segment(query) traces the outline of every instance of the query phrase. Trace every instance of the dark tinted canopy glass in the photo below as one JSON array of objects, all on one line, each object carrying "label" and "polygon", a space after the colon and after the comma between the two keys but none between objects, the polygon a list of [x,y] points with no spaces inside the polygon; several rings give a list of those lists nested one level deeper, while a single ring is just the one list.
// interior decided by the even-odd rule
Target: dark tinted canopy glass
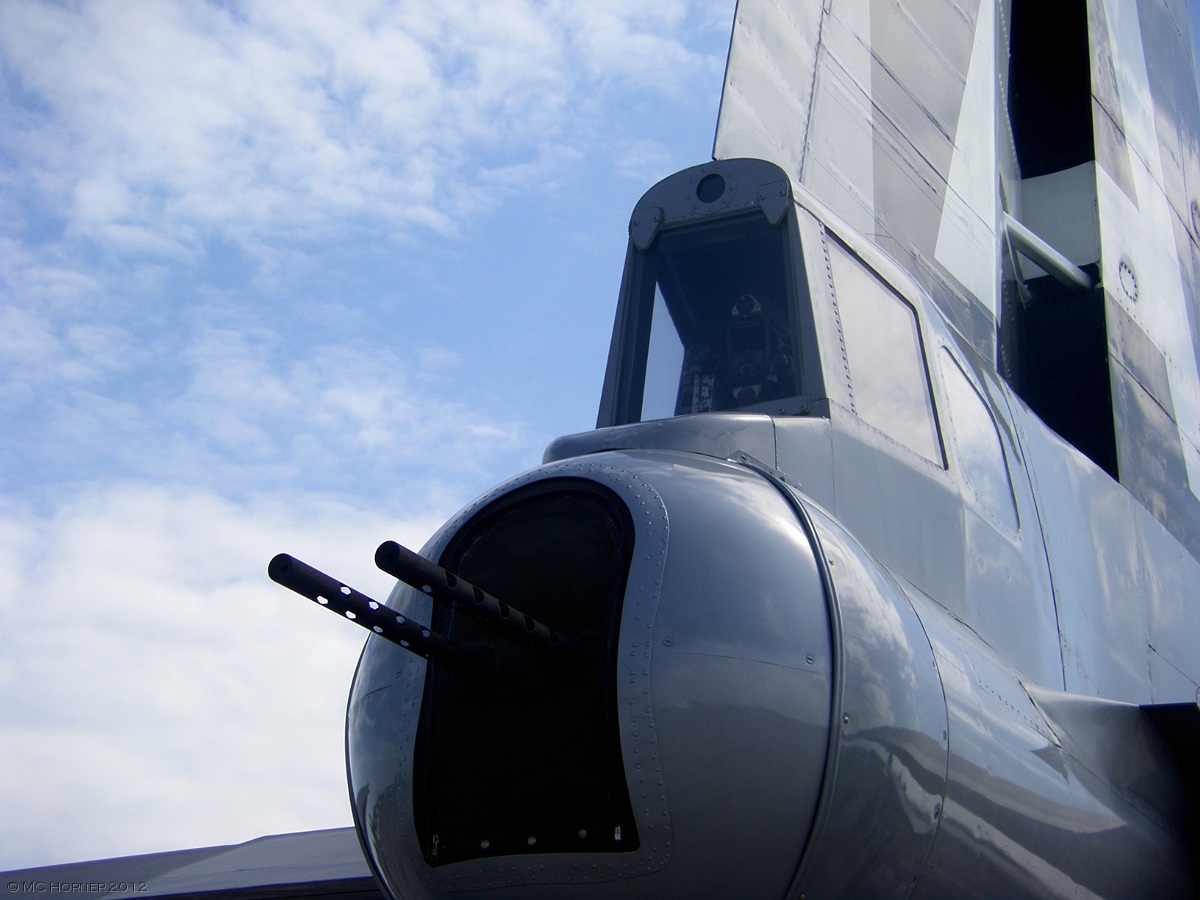
[{"label": "dark tinted canopy glass", "polygon": [[636,314],[627,341],[627,422],[714,411],[751,410],[776,414],[802,412],[801,353],[796,324],[794,281],[786,252],[787,227],[772,226],[759,211],[747,216],[664,231],[634,267],[629,300]]}]

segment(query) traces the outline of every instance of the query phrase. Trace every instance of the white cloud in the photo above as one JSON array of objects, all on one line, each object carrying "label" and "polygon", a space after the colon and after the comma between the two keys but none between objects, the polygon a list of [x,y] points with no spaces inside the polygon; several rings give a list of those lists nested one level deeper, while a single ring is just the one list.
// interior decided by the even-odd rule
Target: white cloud
[{"label": "white cloud", "polygon": [[616,167],[624,175],[650,185],[670,174],[672,158],[671,151],[657,141],[641,140],[624,142],[618,147],[616,157]]},{"label": "white cloud", "polygon": [[75,497],[42,517],[12,506],[0,513],[0,631],[6,636],[0,687],[5,712],[0,717],[0,807],[0,860],[7,866],[175,848],[214,840],[242,841],[265,833],[349,824],[341,746],[345,698],[364,633],[268,581],[265,565],[277,551],[289,552],[381,599],[394,583],[370,564],[375,545],[387,538],[418,546],[453,509],[428,507],[402,518],[310,496],[232,503],[204,490],[127,483]]},{"label": "white cloud", "polygon": [[655,86],[675,93],[689,82],[688,76],[703,69],[703,63],[694,52],[687,49],[674,35],[684,28],[690,4],[679,0],[647,4],[638,0],[613,0],[607,3],[581,4],[565,0],[558,0],[552,5],[567,24],[573,46],[581,56],[590,73],[597,77]]},{"label": "white cloud", "polygon": [[10,365],[19,366],[27,365],[32,362],[61,352],[59,341],[44,321],[26,311],[13,307],[2,307],[0,311],[0,360]]},{"label": "white cloud", "polygon": [[[489,411],[483,397],[458,399],[448,394],[463,358],[445,346],[426,345],[410,363],[384,348],[360,353],[347,346],[330,345],[299,356],[280,335],[263,328],[206,326],[160,339],[157,347],[144,346],[128,329],[100,323],[55,324],[18,309],[0,309],[0,406],[26,423],[9,437],[7,451],[33,465],[58,467],[60,478],[146,477],[218,486],[233,498],[269,488],[334,490],[369,501],[384,482],[404,496],[436,489],[439,479],[482,489],[496,472],[521,468],[537,460],[547,436]],[[30,479],[12,462],[6,477]],[[118,375],[123,386],[109,384]]]},{"label": "white cloud", "polygon": [[[356,467],[367,479],[436,459],[447,475],[461,481],[465,473],[477,475],[513,455],[535,460],[541,447],[525,434],[521,422],[505,422],[480,411],[479,406],[447,398],[437,387],[416,377],[415,369],[384,350],[366,354],[339,347],[322,348],[307,359],[288,359],[286,346],[275,335],[206,329],[185,353],[193,359],[191,381],[182,395],[164,404],[163,415],[171,418],[180,430],[194,430],[200,440],[219,444],[221,454],[252,466],[256,462],[286,462],[303,471],[309,483],[322,483],[344,467]],[[426,350],[426,358],[453,359],[450,350]]]},{"label": "white cloud", "polygon": [[102,0],[69,8],[12,0],[0,7],[0,50],[22,90],[8,107],[17,119],[5,143],[37,186],[59,197],[71,232],[121,254],[179,257],[197,252],[197,230],[253,244],[285,234],[315,236],[359,216],[404,229],[415,226],[448,230],[459,217],[493,202],[495,188],[529,184],[551,173],[569,147],[571,128],[598,92],[633,85],[641,92],[677,92],[715,65],[670,36],[688,10],[687,4],[575,3],[491,2],[335,4],[244,3],[228,8],[172,0]]},{"label": "white cloud", "polygon": [[21,298],[23,307],[60,311],[74,309],[102,290],[101,283],[94,274],[87,271],[76,262],[63,258],[53,247],[49,252],[31,247],[21,241],[0,235],[0,288],[14,298]]}]

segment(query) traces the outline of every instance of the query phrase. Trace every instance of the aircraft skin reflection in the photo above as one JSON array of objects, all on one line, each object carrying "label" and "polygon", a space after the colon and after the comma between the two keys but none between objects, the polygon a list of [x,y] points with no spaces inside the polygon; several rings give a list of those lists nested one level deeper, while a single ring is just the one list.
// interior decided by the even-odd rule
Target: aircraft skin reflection
[{"label": "aircraft skin reflection", "polygon": [[471,502],[431,538],[384,605],[332,580],[299,581],[277,557],[271,576],[370,628],[347,708],[347,771],[357,830],[374,877],[390,897],[908,897],[1193,896],[1196,892],[1195,774],[1200,723],[1200,372],[1200,119],[1185,6],[1175,0],[875,0],[868,4],[744,0],[738,5],[713,160],[654,185],[636,205],[596,430],[555,440],[540,465]]}]

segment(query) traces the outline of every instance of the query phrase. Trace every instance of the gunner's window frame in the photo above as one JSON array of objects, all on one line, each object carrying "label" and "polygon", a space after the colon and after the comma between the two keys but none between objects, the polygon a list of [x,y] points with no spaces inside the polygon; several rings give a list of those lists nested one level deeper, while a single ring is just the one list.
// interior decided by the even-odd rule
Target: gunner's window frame
[{"label": "gunner's window frame", "polygon": [[[923,319],[918,307],[833,232],[824,231],[823,247],[829,272],[834,318],[842,348],[848,391],[849,411],[863,424],[887,438],[890,443],[944,471],[949,468],[945,440],[930,368]],[[904,385],[914,390],[895,392]]]},{"label": "gunner's window frame", "polygon": [[1011,534],[1019,534],[1021,525],[1008,459],[995,417],[980,390],[968,375],[965,365],[944,345],[937,354],[947,403],[946,423],[953,438],[958,471],[966,495],[994,524]]},{"label": "gunner's window frame", "polygon": [[[715,412],[779,415],[818,415],[824,393],[812,308],[794,209],[792,205],[779,223],[773,225],[759,208],[663,227],[644,251],[629,243],[597,427],[621,425],[673,418],[688,412],[644,416],[647,397],[668,395],[666,389],[647,385],[647,376],[655,371],[650,357],[652,346],[662,347],[661,335],[669,331],[678,355],[683,347],[674,318],[683,312],[677,308],[671,315],[672,329],[654,329],[656,306],[660,316],[671,302],[658,288],[664,276],[683,283],[679,271],[669,272],[672,256],[699,251],[724,244],[765,239],[768,243],[754,249],[782,267],[781,287],[792,356],[790,374],[795,380],[794,391],[779,397],[711,410]],[[722,277],[729,277],[736,262],[712,267]],[[739,298],[730,294],[731,315]],[[761,282],[771,277],[768,273],[754,276]]]}]

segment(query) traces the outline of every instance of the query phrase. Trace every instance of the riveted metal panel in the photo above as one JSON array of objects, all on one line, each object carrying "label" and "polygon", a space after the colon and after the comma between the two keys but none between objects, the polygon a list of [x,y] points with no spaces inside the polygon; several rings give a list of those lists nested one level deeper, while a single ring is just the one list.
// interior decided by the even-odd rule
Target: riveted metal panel
[{"label": "riveted metal panel", "polygon": [[[982,184],[992,208],[995,203],[995,187],[969,175],[993,169],[995,153],[990,141],[973,141],[982,124],[995,120],[993,16],[978,0],[877,1],[866,3],[815,3],[787,4],[774,0],[742,0],[736,21],[714,153],[719,158],[756,154],[778,162],[854,227],[891,254],[927,289],[948,317],[982,352],[990,354],[994,345],[995,282],[970,263],[973,254],[958,252],[963,240],[994,256],[994,216],[975,208]],[[947,270],[940,256],[953,257],[956,275]]]},{"label": "riveted metal panel", "polygon": [[1141,387],[1162,407],[1169,417],[1174,418],[1167,367],[1162,351],[1153,343],[1132,317],[1116,302],[1106,302],[1107,335],[1111,353],[1119,364],[1124,366]]},{"label": "riveted metal panel", "polygon": [[937,598],[961,598],[965,590],[965,548],[963,542],[963,510],[958,490],[946,472],[858,421],[849,411],[835,408],[831,412],[836,510],[839,519],[886,564]]},{"label": "riveted metal panel", "polygon": [[1133,203],[1137,204],[1137,192],[1133,180],[1123,114],[1117,83],[1117,65],[1114,59],[1106,6],[1104,2],[1093,2],[1088,4],[1090,54],[1092,65],[1091,75],[1094,142],[1097,162]]},{"label": "riveted metal panel", "polygon": [[[965,586],[962,596],[937,597],[938,601],[986,637],[1020,671],[1044,684],[1062,686],[1062,659],[1058,638],[1058,626],[1043,540],[1023,458],[1010,422],[1004,388],[997,378],[972,352],[959,349],[958,357],[972,376],[981,396],[987,396],[987,406],[1004,454],[1005,475],[1018,511],[1016,518],[998,519],[977,503],[959,471],[961,448],[955,440],[948,443],[951,456],[950,472],[958,485],[963,506],[964,545],[966,549]],[[956,435],[956,407],[948,396],[941,406],[944,429]],[[949,348],[938,353],[943,359],[939,370],[956,365],[945,358]]]},{"label": "riveted metal panel", "polygon": [[799,418],[776,419],[777,455],[776,467],[799,485],[807,497],[830,509],[834,508],[836,503],[834,483],[832,448],[832,429],[829,419]]},{"label": "riveted metal panel", "polygon": [[807,130],[814,69],[824,7],[822,0],[739,0],[736,13],[713,152],[715,158],[747,156],[774,160],[792,173],[798,172]]},{"label": "riveted metal panel", "polygon": [[1066,690],[1134,702],[1148,702],[1147,624],[1137,576],[1139,562],[1132,501],[1129,493],[1068,444],[1046,429],[1022,403],[1014,399],[1011,405],[1030,472],[1048,555],[1060,630]]},{"label": "riveted metal panel", "polygon": [[[1067,742],[1034,702],[1008,663],[975,634],[924,598],[912,594],[912,601],[932,644],[945,693],[949,722],[950,748],[945,802],[930,858],[912,896],[920,898],[967,896],[984,898],[1094,896],[1186,896],[1189,874],[1185,845],[1161,815],[1144,803],[1130,799],[1128,783],[1121,783],[1122,772],[1100,766],[1079,749],[1086,736]],[[1160,756],[1132,759],[1137,766],[1154,763]]]},{"label": "riveted metal panel", "polygon": [[1182,670],[1167,659],[1152,646],[1150,652],[1151,695],[1155,703],[1181,702],[1178,698],[1191,696],[1200,700],[1200,682],[1187,676]]},{"label": "riveted metal panel", "polygon": [[1194,685],[1200,684],[1200,660],[1195,649],[1200,645],[1200,566],[1146,510],[1135,507],[1135,522],[1139,559],[1140,596],[1145,605],[1148,622],[1151,665],[1150,680],[1151,702],[1181,702],[1195,699]]},{"label": "riveted metal panel", "polygon": [[937,832],[944,800],[948,742],[946,703],[930,644],[916,613],[899,587],[838,522],[816,507],[807,506],[832,586],[839,624],[841,681],[832,783],[823,810],[823,824],[808,852],[792,896],[833,897],[864,896],[904,897],[918,881]]},{"label": "riveted metal panel", "polygon": [[771,465],[775,465],[775,422],[770,416],[748,413],[709,413],[702,416],[681,416],[619,426],[613,426],[561,437],[553,441],[544,452],[543,463],[549,463],[607,450],[646,449],[678,450],[697,453],[719,459],[730,459],[739,451],[746,452]]}]

